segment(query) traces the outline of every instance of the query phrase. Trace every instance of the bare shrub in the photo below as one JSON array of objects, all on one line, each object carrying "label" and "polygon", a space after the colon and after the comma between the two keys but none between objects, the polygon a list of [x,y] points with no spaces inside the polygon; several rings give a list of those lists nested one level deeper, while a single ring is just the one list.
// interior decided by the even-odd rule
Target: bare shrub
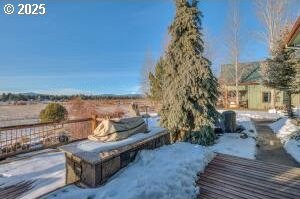
[{"label": "bare shrub", "polygon": [[69,103],[68,109],[69,114],[73,119],[78,118],[82,118],[91,117],[91,115],[96,114],[97,114],[96,108],[97,108],[96,104],[91,101],[87,100],[83,100],[80,98],[74,98],[76,99],[72,99]]}]

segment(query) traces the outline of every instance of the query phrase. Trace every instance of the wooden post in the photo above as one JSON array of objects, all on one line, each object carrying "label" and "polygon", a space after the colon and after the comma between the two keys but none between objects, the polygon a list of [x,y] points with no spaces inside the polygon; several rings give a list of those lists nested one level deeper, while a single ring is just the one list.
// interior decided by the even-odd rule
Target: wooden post
[{"label": "wooden post", "polygon": [[97,116],[98,115],[94,114],[92,116],[92,131],[94,131],[97,127],[98,123],[97,125]]}]

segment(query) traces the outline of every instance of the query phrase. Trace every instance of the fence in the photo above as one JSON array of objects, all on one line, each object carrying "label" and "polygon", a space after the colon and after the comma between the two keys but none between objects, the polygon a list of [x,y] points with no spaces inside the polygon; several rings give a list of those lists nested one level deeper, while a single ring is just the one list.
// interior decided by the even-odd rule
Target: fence
[{"label": "fence", "polygon": [[2,159],[16,154],[39,149],[45,148],[52,147],[74,141],[87,138],[88,135],[92,133],[92,128],[95,128],[95,118],[83,118],[85,119],[70,120],[58,123],[53,122],[45,123],[41,123],[0,127],[0,159]]}]

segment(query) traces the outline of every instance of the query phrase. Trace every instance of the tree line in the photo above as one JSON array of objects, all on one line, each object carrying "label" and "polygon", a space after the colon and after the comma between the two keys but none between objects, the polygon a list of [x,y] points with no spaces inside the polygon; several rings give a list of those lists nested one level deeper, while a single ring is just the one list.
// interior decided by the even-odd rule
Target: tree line
[{"label": "tree line", "polygon": [[57,95],[37,94],[25,94],[17,93],[19,94],[11,93],[2,93],[2,95],[0,95],[0,101],[4,102],[19,101],[65,101],[70,100],[76,98],[80,98],[83,100],[101,100],[105,99],[109,100],[118,99],[137,99],[142,98],[142,96],[137,94],[135,95],[85,95],[81,94],[77,95]]}]

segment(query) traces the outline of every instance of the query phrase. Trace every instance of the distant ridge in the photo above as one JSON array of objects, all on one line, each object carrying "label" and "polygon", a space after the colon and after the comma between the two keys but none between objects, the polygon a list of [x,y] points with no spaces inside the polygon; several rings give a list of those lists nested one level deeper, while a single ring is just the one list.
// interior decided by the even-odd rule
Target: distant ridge
[{"label": "distant ridge", "polygon": [[[110,97],[119,97],[126,96],[131,97],[129,96],[136,97],[141,97],[144,95],[140,94],[70,94],[66,95],[60,94],[45,94],[47,93],[42,94],[33,92],[28,92],[24,93],[11,93],[15,95],[32,96],[93,96]],[[10,92],[4,92],[3,93],[7,94]],[[2,94],[1,92],[0,94]]]},{"label": "distant ridge", "polygon": [[32,92],[27,92],[23,93],[0,93],[0,101],[15,100],[33,100],[37,99],[42,100],[53,100],[58,99],[56,100],[63,99],[71,99],[74,97],[80,97],[83,99],[100,99],[104,98],[117,99],[136,98],[143,98],[144,96],[140,94],[100,94],[96,95],[80,94],[70,94],[66,95],[58,94],[57,95],[53,94],[43,94]]},{"label": "distant ridge", "polygon": [[25,96],[38,96],[43,94],[40,94],[32,92],[28,92],[24,93],[18,93]]}]

